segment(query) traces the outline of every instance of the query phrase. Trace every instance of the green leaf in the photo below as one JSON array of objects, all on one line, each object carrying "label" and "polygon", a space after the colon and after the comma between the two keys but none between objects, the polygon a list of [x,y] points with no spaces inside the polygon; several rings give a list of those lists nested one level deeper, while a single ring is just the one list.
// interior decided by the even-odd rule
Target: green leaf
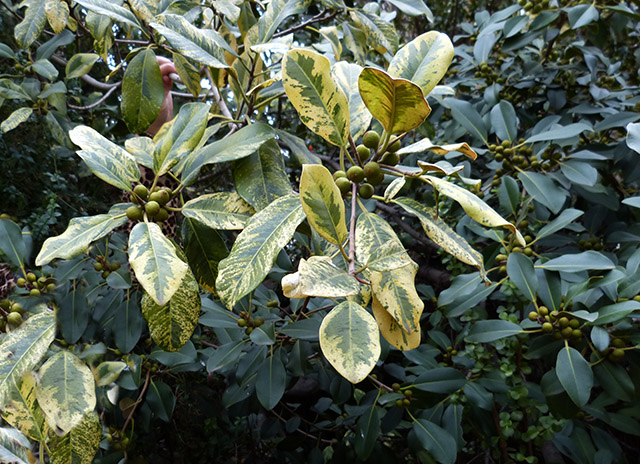
[{"label": "green leaf", "polygon": [[465,263],[475,267],[479,270],[483,279],[486,280],[482,254],[472,248],[467,241],[447,225],[441,218],[437,218],[434,210],[423,205],[408,197],[401,197],[393,202],[399,205],[407,212],[415,216],[419,219],[425,233],[431,240],[457,259]]},{"label": "green leaf", "polygon": [[410,334],[406,332],[403,328],[380,303],[374,295],[372,299],[372,311],[381,333],[387,342],[396,348],[402,351],[408,351],[416,348],[420,345],[421,337],[421,332],[419,324],[414,332]]},{"label": "green leaf", "polygon": [[474,160],[477,158],[477,154],[468,144],[463,142],[461,143],[442,145],[434,145],[429,138],[424,138],[418,142],[402,148],[396,152],[400,155],[415,153],[422,153],[430,151],[438,155],[445,155],[451,152],[456,151]]},{"label": "green leaf", "polygon": [[54,32],[58,34],[62,32],[68,24],[69,16],[69,7],[63,0],[45,0],[45,12],[49,23]]},{"label": "green leaf", "polygon": [[44,412],[48,425],[53,429],[66,434],[82,421],[83,417],[88,413],[93,411],[96,405],[95,382],[91,370],[76,356],[68,351],[60,351],[47,360],[40,369],[38,375],[40,380],[36,390],[38,403]]},{"label": "green leaf", "polygon": [[312,256],[307,260],[301,259],[298,268],[301,291],[305,296],[335,298],[349,296],[358,294],[360,290],[360,285],[356,279],[341,269],[337,268],[331,261],[330,257],[318,256]]},{"label": "green leaf", "polygon": [[477,343],[485,343],[490,342],[517,334],[522,332],[522,328],[518,325],[506,320],[481,320],[483,321],[478,321],[472,326],[466,339],[468,342]]},{"label": "green leaf", "polygon": [[166,38],[169,43],[172,47],[183,55],[199,63],[215,68],[227,68],[224,51],[236,54],[229,46],[218,32],[212,29],[200,29],[191,24],[187,19],[181,16],[172,14],[163,14],[155,17],[155,21],[148,24]]},{"label": "green leaf", "polygon": [[529,195],[556,214],[561,210],[565,202],[567,195],[566,190],[557,186],[550,177],[541,174],[525,171],[521,171],[518,175],[518,177],[527,191]]},{"label": "green leaf", "polygon": [[627,146],[638,153],[640,153],[640,123],[631,123],[626,126],[627,133],[626,140]]},{"label": "green leaf", "polygon": [[108,213],[95,216],[72,218],[64,233],[58,236],[48,238],[44,243],[36,259],[36,266],[43,266],[56,258],[69,259],[86,250],[91,243],[107,235],[114,229],[127,222],[126,209],[132,204],[115,204]]},{"label": "green leaf", "polygon": [[221,261],[218,269],[219,273],[216,282],[216,288],[223,303],[229,308],[233,308],[240,299],[259,285],[269,272],[275,261],[279,252],[290,240],[299,224],[304,220],[304,215],[298,194],[294,194],[276,199],[266,208],[254,215],[245,228],[238,236],[228,257]]},{"label": "green leaf", "polygon": [[538,285],[538,281],[535,273],[533,264],[528,257],[521,253],[510,253],[507,262],[507,272],[509,277],[512,282],[529,301],[536,301],[536,297]]},{"label": "green leaf", "polygon": [[411,16],[420,16],[425,15],[430,23],[433,21],[433,15],[431,11],[427,6],[422,0],[389,0],[389,2],[405,14]]},{"label": "green leaf", "polygon": [[462,388],[466,383],[466,377],[459,371],[449,367],[439,367],[423,371],[413,382],[413,387],[419,390],[435,393],[444,394],[450,394]]},{"label": "green leaf", "polygon": [[442,78],[446,72],[452,60],[454,53],[453,45],[447,35],[436,31],[430,31],[415,38],[396,53],[389,65],[388,72],[391,76],[406,79],[418,85],[422,90],[425,96],[429,94]]},{"label": "green leaf", "polygon": [[591,389],[593,385],[593,373],[589,364],[577,350],[566,345],[558,354],[556,365],[556,374],[563,388],[575,404],[579,407],[584,406],[589,400]]},{"label": "green leaf", "polygon": [[599,16],[598,11],[594,5],[587,4],[583,4],[568,8],[565,9],[572,29],[577,29],[598,20]]},{"label": "green leaf", "polygon": [[323,138],[331,144],[343,147],[347,143],[349,135],[349,105],[346,95],[332,77],[329,59],[311,50],[296,49],[290,51],[284,56],[282,66],[282,78],[285,91],[291,103],[297,111],[301,120],[310,130]]},{"label": "green leaf", "polygon": [[430,183],[442,194],[451,198],[456,201],[473,220],[487,227],[503,227],[508,229],[515,234],[517,240],[522,246],[526,246],[524,239],[515,226],[504,219],[491,207],[471,192],[445,180],[431,176],[424,176],[420,177]]},{"label": "green leaf", "polygon": [[610,362],[606,361],[596,365],[593,370],[596,378],[598,382],[607,393],[614,398],[623,401],[628,402],[632,401],[635,396],[635,386],[631,378],[624,367]]},{"label": "green leaf", "polygon": [[517,139],[517,131],[518,119],[515,110],[509,101],[503,100],[492,108],[490,114],[490,118],[493,129],[498,137],[499,139],[513,141]]},{"label": "green leaf", "polygon": [[453,119],[459,124],[466,129],[469,134],[479,137],[483,141],[485,145],[488,145],[487,134],[487,128],[485,122],[472,105],[468,102],[451,98],[447,98],[442,102],[444,106],[450,109]]},{"label": "green leaf", "polygon": [[361,97],[370,112],[381,124],[387,133],[393,134],[407,132],[419,126],[429,115],[431,110],[419,87],[408,80],[402,79],[395,79],[383,71],[372,68],[366,68],[361,72],[358,82]]},{"label": "green leaf", "polygon": [[255,123],[246,126],[229,136],[198,149],[178,163],[175,168],[177,172],[182,172],[181,178],[183,183],[188,185],[196,178],[200,170],[204,165],[231,161],[247,157],[255,152],[268,140],[274,138],[274,133],[272,128],[266,124],[262,123]]},{"label": "green leaf", "polygon": [[381,433],[381,421],[379,409],[375,406],[375,402],[360,418],[356,424],[355,442],[354,447],[359,458],[366,461],[373,450],[376,442]]},{"label": "green leaf", "polygon": [[215,288],[215,283],[218,273],[219,262],[228,256],[229,251],[223,239],[217,231],[202,225],[198,222],[192,219],[186,218],[183,224],[182,233],[184,241],[184,252],[190,267],[194,275],[200,286],[217,295]]},{"label": "green leaf", "polygon": [[59,307],[56,316],[61,328],[61,332],[66,342],[70,344],[74,344],[78,341],[85,331],[89,322],[90,308],[85,292],[78,289],[68,293],[59,303]]},{"label": "green leaf", "polygon": [[151,126],[158,116],[164,99],[164,90],[162,74],[155,54],[150,47],[135,56],[128,64],[123,78],[121,107],[123,119],[132,133],[141,133]]},{"label": "green leaf", "polygon": [[431,453],[438,463],[447,464],[455,464],[457,453],[457,446],[455,440],[451,434],[442,428],[431,422],[425,419],[416,419],[413,424],[412,431],[415,435],[423,447],[425,449]]},{"label": "green leaf", "polygon": [[6,99],[29,100],[29,101],[33,100],[31,96],[27,93],[23,87],[16,84],[12,81],[8,79],[0,79],[0,98]]},{"label": "green leaf", "polygon": [[139,222],[132,230],[129,237],[128,251],[129,255],[129,262],[140,284],[157,304],[163,306],[169,301],[180,286],[189,267],[177,255],[173,244],[163,235],[159,225],[155,223]]},{"label": "green leaf", "polygon": [[[254,31],[250,31],[248,35],[250,37],[249,42],[252,45],[265,43],[270,41],[276,31],[282,22],[289,17],[298,14],[303,13],[309,4],[309,0],[272,0],[264,12],[259,18],[257,24],[253,26]],[[250,36],[255,35],[255,37]]]},{"label": "green leaf", "polygon": [[598,177],[598,173],[597,169],[587,162],[573,161],[567,161],[560,165],[561,172],[572,182],[576,184],[592,187],[596,184]]},{"label": "green leaf", "polygon": [[43,431],[44,419],[44,413],[36,403],[36,380],[34,376],[31,372],[26,372],[21,379],[13,376],[12,381],[17,381],[10,390],[8,400],[2,409],[2,417],[7,423],[16,428],[33,440],[40,441],[45,439],[45,435]]},{"label": "green leaf", "polygon": [[122,148],[106,139],[92,128],[85,126],[78,126],[69,132],[70,139],[82,149],[78,154],[85,162],[91,171],[102,180],[123,190],[132,191],[130,182],[136,182],[140,177],[140,171],[137,165],[135,158]]},{"label": "green leaf", "polygon": [[22,234],[22,232],[17,224],[8,219],[0,219],[0,249],[13,265],[20,268],[23,265],[26,254],[26,248]]},{"label": "green leaf", "polygon": [[394,52],[395,53],[398,47],[399,41],[398,35],[393,24],[383,20],[379,17],[364,10],[351,9],[349,13],[355,25],[363,31],[367,38],[367,45],[381,54],[386,55],[389,59]]},{"label": "green leaf", "polygon": [[626,317],[633,312],[640,310],[640,302],[629,300],[602,307],[597,312],[598,316],[593,325],[602,325],[614,323]]},{"label": "green leaf", "polygon": [[345,301],[336,306],[324,318],[320,328],[320,346],[324,355],[333,367],[346,379],[355,384],[364,380],[374,367],[379,358],[381,351],[378,328],[374,319],[368,312],[356,303]]},{"label": "green leaf", "polygon": [[403,245],[388,222],[376,214],[364,212],[358,218],[356,225],[356,241],[355,245],[356,251],[356,257],[361,264],[365,264],[375,270],[383,271],[405,266],[413,262],[407,254]]},{"label": "green leaf", "polygon": [[78,78],[90,72],[96,62],[100,59],[99,55],[92,53],[79,53],[72,56],[67,63],[65,70],[67,79]]},{"label": "green leaf", "polygon": [[303,319],[289,324],[281,328],[279,332],[296,339],[310,341],[319,341],[319,329],[322,322],[317,318],[309,318],[307,319]]},{"label": "green leaf", "polygon": [[53,80],[58,76],[58,72],[51,62],[45,59],[42,59],[35,62],[32,67],[35,72],[39,75],[48,80]]},{"label": "green leaf", "polygon": [[201,84],[201,77],[198,70],[194,65],[180,54],[178,53],[172,53],[172,60],[179,76],[189,92],[191,92],[194,97],[198,97],[202,89]]},{"label": "green leaf", "polygon": [[250,205],[235,192],[220,192],[216,193],[203,195],[189,201],[183,206],[182,213],[185,217],[193,219],[212,229],[225,230],[236,230],[243,229],[253,214],[253,210]]},{"label": "green leaf", "polygon": [[14,33],[15,38],[20,48],[27,49],[36,41],[46,26],[47,20],[45,6],[45,0],[29,0],[21,4],[27,4],[27,10],[25,11],[24,18],[20,23],[15,26]]},{"label": "green leaf", "polygon": [[118,22],[124,23],[135,28],[142,29],[142,28],[136,16],[128,9],[121,6],[117,3],[111,2],[107,0],[77,0],[76,3],[95,13],[108,17]]},{"label": "green leaf", "polygon": [[563,210],[561,214],[555,219],[539,230],[536,236],[536,240],[546,237],[565,227],[576,219],[584,214],[584,212],[573,208],[569,208],[564,210]]},{"label": "green leaf", "polygon": [[358,80],[363,68],[356,64],[341,61],[336,63],[332,66],[331,73],[333,78],[341,88],[347,97],[350,115],[350,132],[353,139],[356,140],[362,136],[369,126],[372,120],[372,116],[363,101],[358,88]]},{"label": "green leaf", "polygon": [[152,339],[162,349],[166,351],[179,351],[189,340],[197,324],[200,311],[201,303],[198,284],[190,269],[188,269],[175,293],[165,305],[158,305],[146,292],[143,296],[141,306],[143,315],[147,321]]},{"label": "green leaf", "polygon": [[36,462],[36,459],[31,449],[31,444],[27,438],[19,431],[15,429],[2,427],[0,430],[0,462],[11,464],[30,464]]},{"label": "green leaf", "polygon": [[257,372],[256,389],[257,397],[261,405],[267,410],[271,410],[278,404],[284,393],[287,381],[287,376],[285,368],[280,358],[280,352],[278,349],[272,356],[268,356],[263,362]]},{"label": "green leaf", "polygon": [[322,164],[321,160],[315,154],[310,151],[305,142],[305,141],[286,131],[276,129],[275,132],[280,140],[289,147],[291,153],[300,165],[309,164]]},{"label": "green leaf", "polygon": [[303,165],[302,174],[300,180],[300,200],[305,214],[309,223],[320,235],[331,243],[341,246],[347,237],[348,233],[346,226],[345,207],[341,194],[328,169],[321,165]]},{"label": "green leaf", "polygon": [[160,419],[169,423],[175,407],[176,399],[170,386],[163,382],[154,382],[153,379],[150,383],[148,392],[146,398],[146,402],[154,414]]},{"label": "green leaf", "polygon": [[28,107],[22,107],[12,112],[0,125],[0,130],[2,133],[6,133],[14,129],[24,122],[27,121],[33,112],[33,109]]},{"label": "green leaf", "polygon": [[108,385],[113,382],[115,382],[123,371],[128,368],[127,364],[122,361],[106,361],[101,363],[96,367],[94,372],[96,379],[96,385],[100,387]]},{"label": "green leaf", "polygon": [[594,251],[586,251],[581,253],[564,255],[550,260],[535,267],[547,270],[570,272],[578,272],[590,270],[610,270],[615,268],[615,264],[611,260],[601,253]]},{"label": "green leaf", "polygon": [[203,103],[187,103],[180,108],[177,118],[171,123],[167,130],[162,132],[162,136],[156,145],[153,153],[154,167],[155,174],[159,176],[164,174],[172,168],[184,157],[193,151],[199,144],[204,134],[207,124],[210,105]]},{"label": "green leaf", "polygon": [[49,446],[51,450],[51,464],[91,464],[98,450],[102,436],[102,427],[97,413],[92,411],[84,416],[80,422],[63,437],[54,437]]},{"label": "green leaf", "polygon": [[129,295],[120,305],[115,314],[113,327],[114,339],[117,348],[124,353],[128,353],[133,350],[140,338],[144,325],[144,321],[138,303],[137,292]]},{"label": "green leaf", "polygon": [[592,131],[592,127],[586,123],[582,122],[580,123],[576,123],[565,126],[547,130],[539,134],[530,137],[524,142],[527,144],[543,141],[554,141],[563,140],[574,137],[585,131]]},{"label": "green leaf", "polygon": [[239,195],[244,199],[257,211],[263,209],[275,199],[289,194],[293,192],[284,164],[280,148],[275,139],[270,139],[259,148],[258,152],[235,162],[233,168],[234,184]]}]

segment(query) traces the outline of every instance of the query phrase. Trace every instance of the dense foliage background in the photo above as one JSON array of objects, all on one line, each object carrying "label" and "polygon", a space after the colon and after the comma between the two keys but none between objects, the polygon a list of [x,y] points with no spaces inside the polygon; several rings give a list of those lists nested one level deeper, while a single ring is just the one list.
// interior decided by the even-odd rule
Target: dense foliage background
[{"label": "dense foliage background", "polygon": [[[206,2],[134,0],[128,2],[29,0],[19,5],[3,2],[0,11],[0,124],[1,205],[0,248],[17,277],[43,279],[12,290],[6,310],[19,303],[25,321],[40,314],[44,304],[57,308],[57,332],[41,363],[73,353],[95,374],[97,405],[81,432],[60,437],[37,417],[29,419],[39,430],[18,428],[32,441],[14,434],[16,419],[5,411],[0,446],[27,461],[28,449],[55,462],[92,462],[108,463],[219,462],[569,462],[598,464],[636,462],[640,432],[640,330],[640,231],[637,222],[640,139],[640,14],[636,6],[615,1],[575,2],[432,2],[398,0],[375,3],[223,0]],[[426,236],[418,218],[379,196],[364,202],[365,208],[390,222],[418,269],[414,285],[425,308],[420,320],[421,346],[402,352],[383,340],[381,358],[366,379],[354,385],[337,373],[320,352],[318,330],[335,298],[288,299],[279,287],[282,277],[297,270],[299,261],[330,246],[304,223],[283,250],[262,285],[228,311],[212,287],[218,264],[232,249],[238,231],[215,231],[178,214],[174,235],[201,285],[202,311],[192,336],[178,352],[161,349],[152,338],[139,306],[143,291],[126,266],[127,231],[117,231],[77,256],[37,267],[34,259],[46,238],[63,233],[71,218],[101,214],[120,201],[122,191],[98,180],[79,157],[68,133],[77,125],[86,125],[127,150],[135,133],[121,108],[125,71],[150,43],[156,54],[173,58],[183,83],[173,86],[175,115],[187,102],[212,102],[210,128],[202,143],[225,139],[234,124],[267,123],[279,132],[259,153],[280,163],[287,179],[297,192],[303,164],[321,162],[333,172],[340,168],[339,150],[305,127],[285,92],[280,77],[282,53],[292,47],[309,47],[329,59],[385,69],[398,48],[428,31],[446,32],[455,46],[455,56],[441,83],[426,97],[432,110],[427,120],[402,139],[400,166],[415,166],[419,161],[436,164],[447,179],[482,198],[522,233],[527,245],[522,247],[508,230],[481,227],[454,198],[409,175],[399,195],[430,207],[482,256],[489,281],[484,282],[480,271],[448,255]],[[235,54],[219,48],[230,67],[208,67],[184,51],[190,49],[151,24],[159,13],[179,15],[198,28],[216,30]],[[196,182],[181,191],[184,201],[215,192],[246,191],[239,161],[204,166]],[[466,141],[479,157],[473,161],[454,149],[444,156],[412,145],[427,138],[438,146]],[[25,390],[27,377],[14,386],[0,357],[1,399]],[[267,35],[246,39],[253,24],[273,26]],[[279,177],[266,198],[279,198]],[[2,321],[8,335],[21,325]],[[6,355],[7,338],[0,338],[0,351]],[[34,410],[34,396],[22,401]],[[17,239],[12,221],[23,231]]]}]

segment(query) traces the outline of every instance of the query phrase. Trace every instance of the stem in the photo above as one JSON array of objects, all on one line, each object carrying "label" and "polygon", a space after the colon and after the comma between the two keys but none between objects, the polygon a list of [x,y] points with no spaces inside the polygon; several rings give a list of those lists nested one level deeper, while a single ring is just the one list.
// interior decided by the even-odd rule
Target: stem
[{"label": "stem", "polygon": [[148,369],[146,377],[145,382],[138,398],[133,405],[132,409],[127,418],[121,430],[120,435],[124,435],[129,422],[131,420],[137,406],[141,401],[145,393],[149,383],[151,371]]},{"label": "stem", "polygon": [[355,229],[356,219],[357,197],[357,184],[352,182],[352,191],[351,214],[350,220],[349,243],[349,274],[353,276],[355,275]]}]

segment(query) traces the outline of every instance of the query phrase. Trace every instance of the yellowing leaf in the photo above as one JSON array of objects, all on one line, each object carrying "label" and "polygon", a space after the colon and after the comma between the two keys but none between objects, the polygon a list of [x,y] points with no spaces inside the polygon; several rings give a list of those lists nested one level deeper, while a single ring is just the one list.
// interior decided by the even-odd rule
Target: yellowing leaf
[{"label": "yellowing leaf", "polygon": [[299,266],[299,271],[301,288],[305,296],[324,297],[334,298],[355,295],[360,291],[360,286],[357,280],[349,274],[333,265],[329,257],[319,256],[312,256],[307,260],[301,259]]},{"label": "yellowing leaf", "polygon": [[0,125],[0,131],[3,133],[9,132],[17,127],[23,122],[24,122],[30,117],[33,112],[33,109],[28,107],[22,107],[12,112]]},{"label": "yellowing leaf", "polygon": [[341,61],[334,64],[331,71],[333,77],[342,89],[347,97],[349,105],[350,119],[350,131],[354,140],[358,139],[362,136],[369,126],[372,119],[372,115],[366,107],[359,92],[358,85],[358,79],[363,68],[356,64]]},{"label": "yellowing leaf", "polygon": [[46,26],[47,18],[45,8],[45,0],[28,0],[22,3],[27,5],[27,8],[24,14],[24,19],[14,28],[14,35],[19,47],[27,50],[39,36],[45,27]]},{"label": "yellowing leaf", "polygon": [[92,411],[84,416],[79,424],[63,437],[54,437],[49,446],[51,450],[51,464],[91,464],[97,452],[102,436],[102,429],[98,415]]},{"label": "yellowing leaf", "polygon": [[428,151],[430,151],[438,155],[445,155],[450,152],[457,151],[474,160],[478,157],[473,149],[465,142],[453,144],[441,145],[434,145],[427,137],[415,143],[400,149],[397,153],[400,155],[415,153],[422,153]]},{"label": "yellowing leaf", "polygon": [[219,192],[211,194],[202,195],[185,203],[182,212],[185,217],[194,219],[212,229],[225,230],[238,230],[244,228],[253,213],[252,207],[235,192]]},{"label": "yellowing leaf", "polygon": [[19,379],[13,377],[11,381],[17,381],[10,390],[8,402],[2,409],[2,418],[12,426],[18,429],[30,438],[37,441],[45,439],[45,435],[43,434],[44,414],[36,402],[36,380],[31,372],[27,372]]},{"label": "yellowing leaf", "polygon": [[61,33],[65,28],[69,19],[69,9],[67,3],[61,0],[45,0],[45,11],[49,24],[56,34]]},{"label": "yellowing leaf", "polygon": [[431,109],[418,86],[407,80],[393,78],[383,71],[372,68],[366,68],[361,72],[358,82],[361,97],[370,112],[381,124],[386,131],[391,134],[407,132],[419,126],[430,115]]},{"label": "yellowing leaf", "polygon": [[386,340],[393,346],[402,351],[409,351],[419,346],[421,339],[421,331],[419,325],[413,333],[409,334],[404,330],[378,301],[376,298],[373,298],[372,307],[373,313],[381,333]]},{"label": "yellowing leaf", "polygon": [[368,312],[356,303],[346,301],[333,308],[330,313],[325,316],[319,330],[320,346],[324,355],[331,364],[341,375],[354,384],[364,380],[374,367],[379,358],[381,351],[378,328],[374,319]]},{"label": "yellowing leaf", "polygon": [[342,147],[347,143],[349,135],[349,105],[346,95],[333,79],[331,75],[331,68],[329,60],[320,54],[309,50],[296,49],[288,52],[284,57],[282,65],[282,73],[284,89],[291,103],[297,111],[302,122],[312,131],[330,143]]},{"label": "yellowing leaf", "polygon": [[370,269],[377,270],[387,270],[405,266],[413,262],[407,254],[402,244],[395,233],[393,229],[386,220],[373,213],[364,212],[358,218],[356,226],[356,257],[361,264],[366,264]]}]

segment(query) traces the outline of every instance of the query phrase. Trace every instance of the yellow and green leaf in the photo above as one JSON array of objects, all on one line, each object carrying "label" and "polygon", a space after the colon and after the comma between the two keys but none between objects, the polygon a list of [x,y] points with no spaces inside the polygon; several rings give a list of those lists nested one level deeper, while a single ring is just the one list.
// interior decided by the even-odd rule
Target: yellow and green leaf
[{"label": "yellow and green leaf", "polygon": [[359,216],[356,225],[356,241],[355,246],[356,256],[360,264],[365,264],[372,270],[387,270],[405,266],[413,262],[406,252],[404,247],[388,222],[374,213],[365,212]]},{"label": "yellow and green leaf", "polygon": [[20,4],[28,6],[24,14],[24,19],[14,28],[14,36],[20,48],[27,49],[36,41],[46,26],[47,18],[45,8],[46,0],[28,0]]},{"label": "yellow and green leaf", "polygon": [[69,259],[86,250],[92,242],[105,236],[113,230],[128,221],[126,214],[126,209],[133,204],[126,203],[124,204],[117,204],[112,207],[108,214],[103,214],[95,216],[72,218],[66,230],[60,235],[48,238],[44,243],[39,253],[36,258],[36,266],[43,266],[56,258]]},{"label": "yellow and green leaf", "polygon": [[97,366],[94,370],[94,374],[97,386],[102,387],[110,384],[116,381],[122,372],[127,368],[127,364],[122,361],[104,361]]},{"label": "yellow and green leaf", "polygon": [[187,264],[178,257],[174,245],[162,233],[159,225],[155,223],[140,222],[131,230],[128,249],[129,257],[129,262],[140,284],[157,304],[162,305],[166,304],[178,289],[188,269]]},{"label": "yellow and green leaf", "polygon": [[54,436],[49,445],[51,452],[51,464],[91,464],[98,450],[102,436],[102,429],[99,418],[96,412],[92,411],[84,415],[80,422],[63,437]]},{"label": "yellow and green leaf", "polygon": [[453,144],[441,145],[434,145],[427,137],[413,144],[402,148],[396,152],[400,155],[403,155],[415,153],[423,153],[427,151],[430,151],[438,155],[445,155],[452,151],[456,151],[463,154],[474,161],[477,157],[476,152],[465,142]]},{"label": "yellow and green leaf", "polygon": [[450,39],[446,34],[434,31],[430,31],[419,36],[400,49],[393,58],[388,67],[388,73],[392,76],[409,80],[418,85],[426,97],[445,74],[452,60],[454,53],[454,49]]},{"label": "yellow and green leaf", "polygon": [[166,351],[178,351],[184,346],[191,336],[197,324],[200,311],[201,303],[198,284],[190,268],[185,275],[179,287],[167,304],[160,306],[146,292],[143,296],[141,306],[143,315],[147,321],[152,339],[161,348]]},{"label": "yellow and green leaf", "polygon": [[457,202],[472,219],[487,227],[503,227],[508,229],[515,234],[517,240],[522,246],[526,246],[524,239],[515,226],[504,219],[492,208],[478,197],[469,191],[458,186],[450,182],[431,176],[424,175],[420,178],[430,184],[442,194],[451,198]]},{"label": "yellow and green leaf", "polygon": [[85,126],[78,126],[69,132],[70,139],[82,149],[78,154],[85,162],[91,171],[102,180],[123,190],[131,191],[131,182],[137,181],[140,177],[140,171],[133,156],[119,146],[111,142],[92,128]]},{"label": "yellow and green leaf", "polygon": [[116,2],[111,2],[107,0],[74,0],[79,4],[88,10],[96,13],[101,16],[110,18],[118,22],[121,22],[142,30],[143,34],[147,35],[145,31],[141,26],[139,21],[135,14],[130,10],[122,6]]},{"label": "yellow and green leaf", "polygon": [[368,128],[372,120],[372,116],[363,101],[358,89],[358,79],[363,68],[356,64],[341,61],[332,65],[332,76],[342,89],[348,100],[350,116],[350,133],[354,140],[359,139]]},{"label": "yellow and green leaf", "polygon": [[292,194],[277,199],[264,209],[253,216],[244,229],[238,236],[228,257],[221,261],[218,268],[218,276],[216,282],[216,288],[223,304],[229,308],[233,308],[240,299],[259,285],[271,269],[280,251],[291,239],[296,229],[305,218],[298,194]]},{"label": "yellow and green leaf", "polygon": [[291,103],[297,111],[302,122],[312,131],[334,145],[342,147],[347,143],[349,135],[349,105],[346,95],[332,77],[330,63],[328,59],[314,51],[299,49],[288,51],[283,60],[282,67],[283,84],[285,91]]},{"label": "yellow and green leaf", "polygon": [[47,360],[40,369],[38,373],[39,381],[36,391],[38,403],[44,412],[48,424],[53,430],[66,434],[82,421],[83,417],[88,413],[93,411],[96,405],[95,384],[93,375],[89,367],[75,355],[68,351],[60,351]]},{"label": "yellow and green leaf", "polygon": [[34,454],[32,451],[32,446],[27,437],[23,435],[20,431],[14,428],[6,427],[0,427],[0,462],[10,464],[32,464],[37,462]]},{"label": "yellow and green leaf", "polygon": [[122,116],[127,126],[132,133],[141,133],[146,131],[158,117],[164,98],[163,77],[155,54],[151,48],[147,48],[140,52],[128,63],[123,77],[121,106]]},{"label": "yellow and green leaf", "polygon": [[402,351],[409,351],[419,346],[421,339],[421,330],[419,325],[413,333],[409,334],[404,330],[378,301],[374,296],[372,303],[372,311],[381,333],[386,340],[394,347]]},{"label": "yellow and green leaf", "polygon": [[44,418],[44,414],[36,402],[36,380],[31,372],[26,372],[21,379],[14,377],[10,380],[13,382],[17,381],[10,390],[8,401],[2,409],[2,418],[9,424],[19,430],[33,440],[37,441],[41,441],[46,438],[43,432]]},{"label": "yellow and green leaf", "polygon": [[341,246],[348,234],[345,216],[345,206],[341,194],[328,169],[321,165],[304,164],[300,181],[300,200],[310,225],[324,238],[333,244]]},{"label": "yellow and green leaf", "polygon": [[33,112],[33,109],[28,107],[22,107],[12,112],[0,125],[0,130],[2,133],[6,133],[14,129],[24,122],[30,117]]},{"label": "yellow and green leaf", "polygon": [[272,0],[268,5],[264,13],[260,17],[257,22],[247,34],[249,39],[245,40],[245,46],[260,44],[268,42],[273,36],[280,24],[288,17],[297,14],[303,13],[310,3],[310,0]]},{"label": "yellow and green leaf", "polygon": [[360,285],[356,279],[343,270],[337,267],[331,262],[331,258],[323,256],[312,256],[307,260],[301,259],[298,269],[301,288],[305,296],[334,298],[350,296],[358,294],[360,290]]},{"label": "yellow and green leaf", "polygon": [[236,230],[243,229],[253,214],[253,210],[247,202],[235,192],[219,192],[217,193],[203,195],[187,202],[184,206],[182,212],[185,217],[194,219],[212,229],[225,230]]},{"label": "yellow and green leaf", "polygon": [[69,8],[66,2],[59,0],[45,0],[45,13],[49,23],[54,32],[58,34],[62,32],[68,24],[69,16]]},{"label": "yellow and green leaf", "polygon": [[395,28],[392,23],[383,20],[379,17],[363,10],[356,10],[354,9],[350,11],[350,15],[355,25],[365,33],[367,41],[367,45],[387,57],[387,59],[391,58],[391,54],[395,53],[398,47],[399,41]]},{"label": "yellow and green leaf", "polygon": [[139,137],[133,137],[126,140],[125,145],[126,150],[133,156],[137,163],[152,170],[153,168],[153,153],[155,149],[155,144],[150,137],[141,136]]},{"label": "yellow and green leaf", "polygon": [[190,267],[199,285],[217,296],[215,289],[215,281],[217,277],[219,262],[229,255],[229,251],[223,239],[217,231],[205,226],[190,218],[186,218],[183,224],[182,233],[184,244],[184,252]]},{"label": "yellow and green leaf", "polygon": [[333,367],[345,378],[354,384],[364,380],[374,367],[380,356],[381,350],[378,328],[374,318],[366,310],[356,303],[345,301],[333,308],[323,319],[319,332],[320,346],[324,355]]},{"label": "yellow and green leaf", "polygon": [[430,115],[431,109],[419,87],[408,80],[402,79],[396,79],[381,70],[366,67],[360,74],[358,82],[360,94],[365,104],[371,113],[381,124],[387,133],[393,134],[407,132],[419,126]]}]

